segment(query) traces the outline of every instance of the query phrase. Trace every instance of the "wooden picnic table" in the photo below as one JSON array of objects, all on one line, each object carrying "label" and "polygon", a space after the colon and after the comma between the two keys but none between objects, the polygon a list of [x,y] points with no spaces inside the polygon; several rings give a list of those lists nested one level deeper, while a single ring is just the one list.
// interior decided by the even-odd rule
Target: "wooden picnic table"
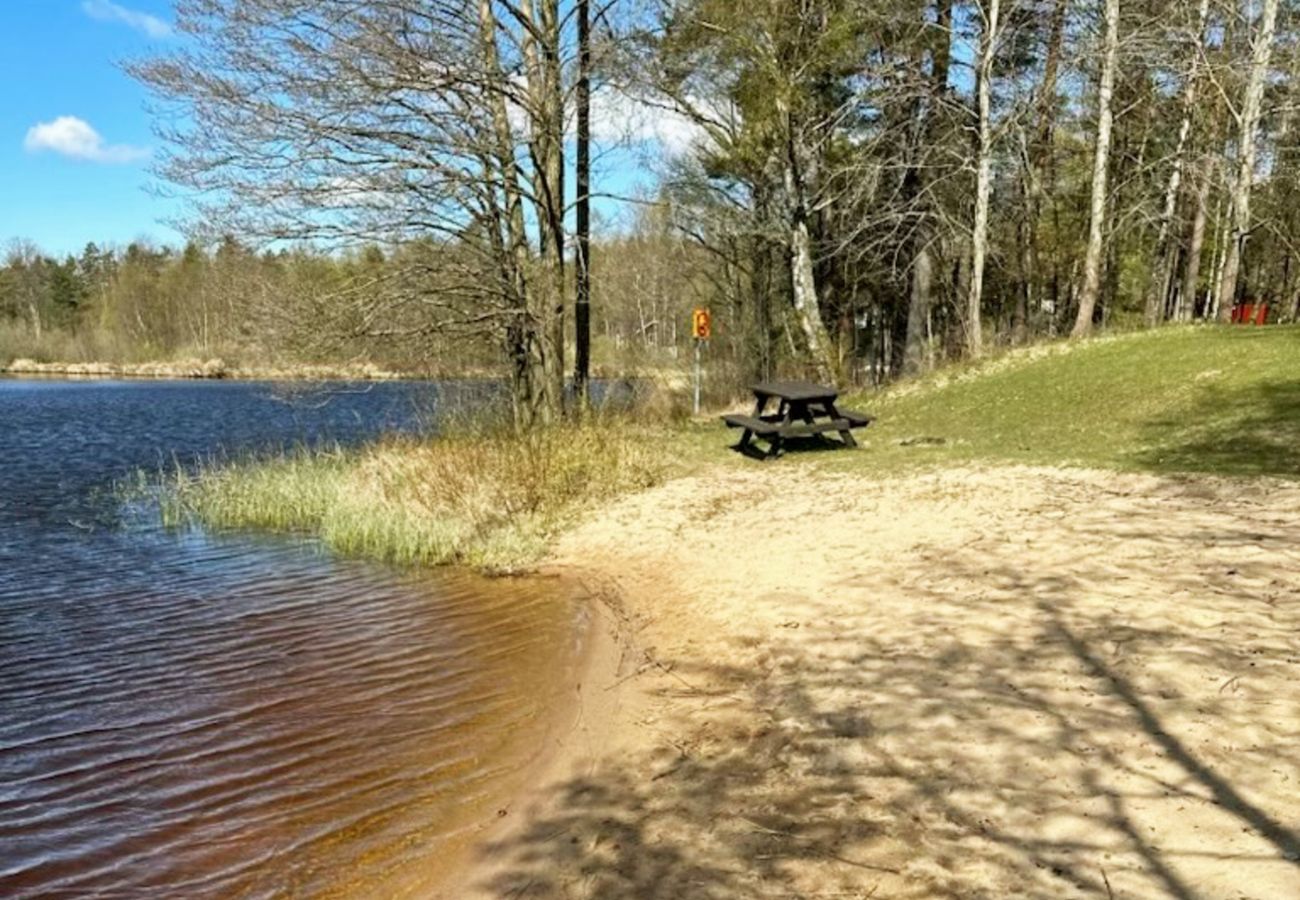
[{"label": "wooden picnic table", "polygon": [[[774,458],[782,453],[786,439],[838,432],[845,447],[856,447],[851,430],[866,427],[874,418],[864,413],[836,408],[838,391],[833,387],[798,381],[774,381],[754,384],[755,408],[752,416],[733,414],[722,417],[728,427],[742,429],[742,436],[735,449],[748,453],[754,438],[768,440],[769,448],[763,458]],[[768,413],[767,409],[774,399],[778,406],[774,413]]]}]

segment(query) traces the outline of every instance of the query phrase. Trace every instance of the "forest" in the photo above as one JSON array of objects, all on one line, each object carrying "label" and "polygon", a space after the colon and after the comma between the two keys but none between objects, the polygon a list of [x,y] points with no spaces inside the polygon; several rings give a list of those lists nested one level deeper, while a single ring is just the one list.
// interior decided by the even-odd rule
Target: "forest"
[{"label": "forest", "polygon": [[[1300,95],[1300,4],[1275,0],[607,0],[178,0],[179,48],[126,65],[150,89],[160,145],[156,177],[190,200],[186,247],[96,247],[59,261],[22,240],[11,244],[0,268],[0,362],[12,356],[146,358],[183,354],[378,361],[415,370],[493,371],[510,380],[520,421],[549,420],[588,374],[683,370],[690,355],[689,310],[710,307],[717,323],[708,359],[721,382],[786,371],[854,385],[876,384],[1014,344],[1177,322],[1226,320],[1237,302],[1267,302],[1276,322],[1300,316],[1295,112]],[[631,167],[648,176],[651,189],[623,193]]]}]

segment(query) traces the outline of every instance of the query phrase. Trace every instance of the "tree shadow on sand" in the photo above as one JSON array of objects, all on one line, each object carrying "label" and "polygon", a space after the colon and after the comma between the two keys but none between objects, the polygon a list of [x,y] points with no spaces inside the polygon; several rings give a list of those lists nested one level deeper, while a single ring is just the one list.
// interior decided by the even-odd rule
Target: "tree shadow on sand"
[{"label": "tree shadow on sand", "polygon": [[[1250,862],[1286,884],[1300,884],[1297,812],[1257,798],[1277,796],[1276,778],[1300,784],[1300,721],[1260,713],[1271,698],[1251,667],[1264,659],[1300,664],[1300,610],[1254,600],[1219,630],[1146,621],[1149,606],[1169,599],[1136,597],[1131,608],[1083,599],[1114,574],[1087,549],[1090,530],[1111,527],[1101,518],[1072,524],[1081,548],[1067,576],[1037,573],[969,551],[933,563],[902,606],[849,605],[830,598],[786,598],[792,623],[782,637],[738,646],[744,664],[676,664],[659,689],[685,711],[674,732],[690,737],[649,757],[616,759],[557,788],[549,811],[486,851],[498,873],[487,888],[498,897],[702,898],[821,897],[1221,897],[1204,880]],[[1205,587],[1191,571],[1162,581],[1180,591]],[[1232,746],[1225,750],[1205,742],[1206,728]],[[868,574],[847,573],[847,590]]]}]

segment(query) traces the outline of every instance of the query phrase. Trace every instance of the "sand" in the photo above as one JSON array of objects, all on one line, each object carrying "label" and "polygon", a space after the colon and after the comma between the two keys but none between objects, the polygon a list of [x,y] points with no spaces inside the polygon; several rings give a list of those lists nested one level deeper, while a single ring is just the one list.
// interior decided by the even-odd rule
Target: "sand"
[{"label": "sand", "polygon": [[1277,482],[1166,478],[1038,468],[961,468],[886,482],[828,472],[794,461],[732,466],[673,482],[600,511],[560,540],[551,566],[606,599],[617,640],[583,675],[580,714],[531,790],[482,831],[477,865],[449,896],[593,898],[1300,897],[1300,486]]}]

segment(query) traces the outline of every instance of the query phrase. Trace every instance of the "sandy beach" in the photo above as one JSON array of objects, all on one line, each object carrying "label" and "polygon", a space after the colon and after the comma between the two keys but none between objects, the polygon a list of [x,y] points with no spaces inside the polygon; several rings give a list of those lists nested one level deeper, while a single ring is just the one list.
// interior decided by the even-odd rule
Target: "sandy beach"
[{"label": "sandy beach", "polygon": [[577,685],[582,707],[530,791],[483,828],[476,866],[455,896],[601,898],[902,897],[1116,897],[1279,898],[1300,896],[1300,554],[1300,486],[1283,482],[1188,479],[1025,467],[952,469],[886,482],[789,463],[718,468],[639,494],[596,513],[562,539],[549,565],[605,599],[612,638]]}]

